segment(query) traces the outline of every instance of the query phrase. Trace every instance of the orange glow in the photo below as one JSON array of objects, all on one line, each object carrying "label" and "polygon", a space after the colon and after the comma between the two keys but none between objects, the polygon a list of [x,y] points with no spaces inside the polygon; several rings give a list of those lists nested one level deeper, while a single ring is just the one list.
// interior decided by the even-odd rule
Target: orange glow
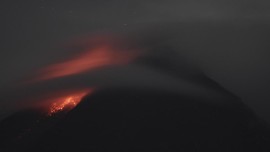
[{"label": "orange glow", "polygon": [[62,111],[69,111],[76,107],[79,102],[81,101],[83,97],[91,92],[89,88],[88,90],[82,90],[74,92],[68,93],[67,94],[60,97],[50,99],[51,104],[50,105],[48,113],[49,116],[53,116],[52,115]]},{"label": "orange glow", "polygon": [[51,79],[74,75],[93,70],[94,69],[106,66],[108,66],[126,64],[133,60],[134,59],[139,55],[138,51],[126,48],[125,49],[125,44],[124,44],[117,42],[108,42],[105,40],[100,40],[102,41],[98,43],[94,42],[93,46],[89,44],[93,43],[90,41],[88,45],[77,55],[61,62],[50,65],[40,70],[34,81],[46,80]]},{"label": "orange glow", "polygon": [[[43,81],[55,79],[60,79],[65,77],[78,75],[87,72],[100,68],[111,66],[121,65],[130,63],[139,56],[142,52],[134,48],[125,40],[123,38],[107,36],[97,36],[90,39],[84,39],[79,41],[79,43],[75,42],[75,48],[80,48],[80,50],[74,55],[61,61],[55,63],[47,66],[38,70],[33,77],[25,82],[28,83],[33,83],[30,85],[36,85],[35,83],[39,81]],[[81,90],[65,92],[58,90],[49,93],[47,92],[41,93],[36,100],[40,99],[42,101],[39,103],[47,103],[41,106],[46,107],[46,112],[48,111],[49,116],[62,111],[68,111],[74,108],[82,99],[87,94],[91,93],[91,89],[79,89]],[[37,83],[37,85],[43,85],[41,84]],[[49,103],[49,109],[47,107]]]}]

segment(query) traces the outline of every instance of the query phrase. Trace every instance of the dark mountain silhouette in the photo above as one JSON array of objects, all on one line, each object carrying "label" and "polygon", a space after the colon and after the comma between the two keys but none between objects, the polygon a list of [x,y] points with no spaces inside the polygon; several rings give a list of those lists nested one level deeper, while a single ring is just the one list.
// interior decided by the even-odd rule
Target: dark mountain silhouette
[{"label": "dark mountain silhouette", "polygon": [[[34,139],[27,139],[31,141],[20,147],[16,147],[9,145],[13,151],[39,151],[43,152],[60,151],[216,151],[269,151],[269,133],[266,126],[244,105],[240,101],[230,102],[222,104],[214,104],[200,97],[177,94],[162,91],[130,88],[116,88],[112,89],[104,89],[99,91],[93,95],[85,97],[79,105],[65,116],[58,119],[57,123],[44,129],[44,125],[38,129],[44,130],[40,133],[35,132]],[[53,121],[48,119],[56,119],[49,116],[42,124],[51,124]],[[21,114],[16,117],[22,121],[28,120],[32,115],[22,118]],[[19,123],[16,127],[20,127]],[[9,125],[15,125],[14,123]]]},{"label": "dark mountain silhouette", "polygon": [[35,109],[29,109],[18,112],[8,117],[0,122],[0,151],[23,151],[33,144],[35,140],[39,139],[37,138],[42,138],[43,134],[51,128],[64,117],[67,111],[63,111],[51,116],[49,116],[47,112],[42,109],[37,108]]},{"label": "dark mountain silhouette", "polygon": [[[7,118],[0,123],[1,142],[0,147],[1,152],[19,152],[51,152],[68,151],[89,152],[112,151],[124,152],[129,151],[139,152],[144,151],[162,151],[166,152],[171,151],[188,151],[192,152],[196,151],[221,152],[270,152],[270,138],[269,127],[261,120],[235,95],[221,86],[199,70],[187,64],[165,46],[154,46],[152,51],[140,58],[133,63],[137,65],[134,73],[123,72],[123,77],[114,77],[104,77],[120,83],[115,85],[109,85],[98,90],[94,93],[85,97],[74,109],[68,112],[61,112],[49,117],[38,109],[22,111]],[[82,77],[78,77],[78,81],[87,83],[91,78],[86,76]],[[113,78],[123,79],[133,74],[133,77],[125,81],[115,80]],[[144,73],[151,68],[151,74]],[[149,81],[156,74],[155,81]],[[70,81],[64,81],[59,85],[67,83]],[[134,77],[137,81],[132,81]]]}]

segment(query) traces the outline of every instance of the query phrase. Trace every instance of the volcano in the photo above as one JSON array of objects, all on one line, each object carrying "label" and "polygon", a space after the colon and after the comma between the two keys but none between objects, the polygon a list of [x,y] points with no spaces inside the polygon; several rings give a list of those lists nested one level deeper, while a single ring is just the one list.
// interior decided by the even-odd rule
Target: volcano
[{"label": "volcano", "polygon": [[[41,113],[31,111],[23,112],[6,119],[1,124],[3,132],[3,123],[5,126],[5,134],[15,137],[7,132],[14,132],[14,128],[23,128],[20,124],[32,124],[38,120],[40,124],[36,126],[33,130],[29,130],[29,135],[20,137],[25,139],[6,142],[2,151],[39,151],[43,152],[60,151],[183,151],[253,151],[268,151],[269,145],[269,132],[267,127],[254,115],[252,111],[236,98],[235,101],[225,102],[222,104],[214,104],[201,97],[191,96],[183,94],[177,94],[166,91],[144,89],[124,88],[109,88],[102,89],[91,95],[87,96],[72,110],[67,113],[59,113],[53,116],[47,117]],[[1,141],[6,141],[7,137]]]},{"label": "volcano", "polygon": [[[39,109],[32,106],[29,110],[24,110],[4,119],[0,124],[0,152],[52,152],[67,151],[90,152],[110,151],[125,152],[130,151],[139,152],[143,151],[152,152],[185,151],[230,152],[270,152],[270,134],[268,125],[254,114],[252,110],[243,103],[241,99],[210,78],[202,71],[186,63],[176,54],[174,49],[162,43],[164,39],[154,41],[150,38],[150,42],[144,41],[136,47],[128,45],[103,42],[95,43],[90,43],[80,55],[55,63],[44,68],[26,85],[11,91],[4,100],[13,101],[30,98],[23,103],[46,105],[50,107]],[[137,49],[145,51],[138,53]]]}]

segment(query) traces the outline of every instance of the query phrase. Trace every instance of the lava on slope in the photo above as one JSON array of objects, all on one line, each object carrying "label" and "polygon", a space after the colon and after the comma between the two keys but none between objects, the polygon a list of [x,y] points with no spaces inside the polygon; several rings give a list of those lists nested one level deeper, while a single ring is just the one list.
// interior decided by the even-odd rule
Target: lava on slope
[{"label": "lava on slope", "polygon": [[51,116],[56,113],[63,111],[67,111],[71,110],[76,107],[78,103],[82,100],[83,97],[92,92],[90,89],[85,89],[83,90],[75,91],[67,94],[63,96],[50,99],[52,102],[49,107],[48,114],[50,116]]}]

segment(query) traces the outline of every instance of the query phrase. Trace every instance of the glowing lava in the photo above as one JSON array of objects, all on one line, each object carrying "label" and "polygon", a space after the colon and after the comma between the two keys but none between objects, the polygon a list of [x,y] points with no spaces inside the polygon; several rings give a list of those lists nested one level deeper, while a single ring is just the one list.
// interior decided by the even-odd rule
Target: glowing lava
[{"label": "glowing lava", "polygon": [[49,108],[48,115],[51,116],[56,113],[63,111],[69,111],[76,107],[78,103],[82,100],[83,97],[91,92],[90,90],[83,90],[81,91],[74,92],[72,93],[68,93],[68,94],[61,97],[50,99],[53,101],[50,106]]}]

